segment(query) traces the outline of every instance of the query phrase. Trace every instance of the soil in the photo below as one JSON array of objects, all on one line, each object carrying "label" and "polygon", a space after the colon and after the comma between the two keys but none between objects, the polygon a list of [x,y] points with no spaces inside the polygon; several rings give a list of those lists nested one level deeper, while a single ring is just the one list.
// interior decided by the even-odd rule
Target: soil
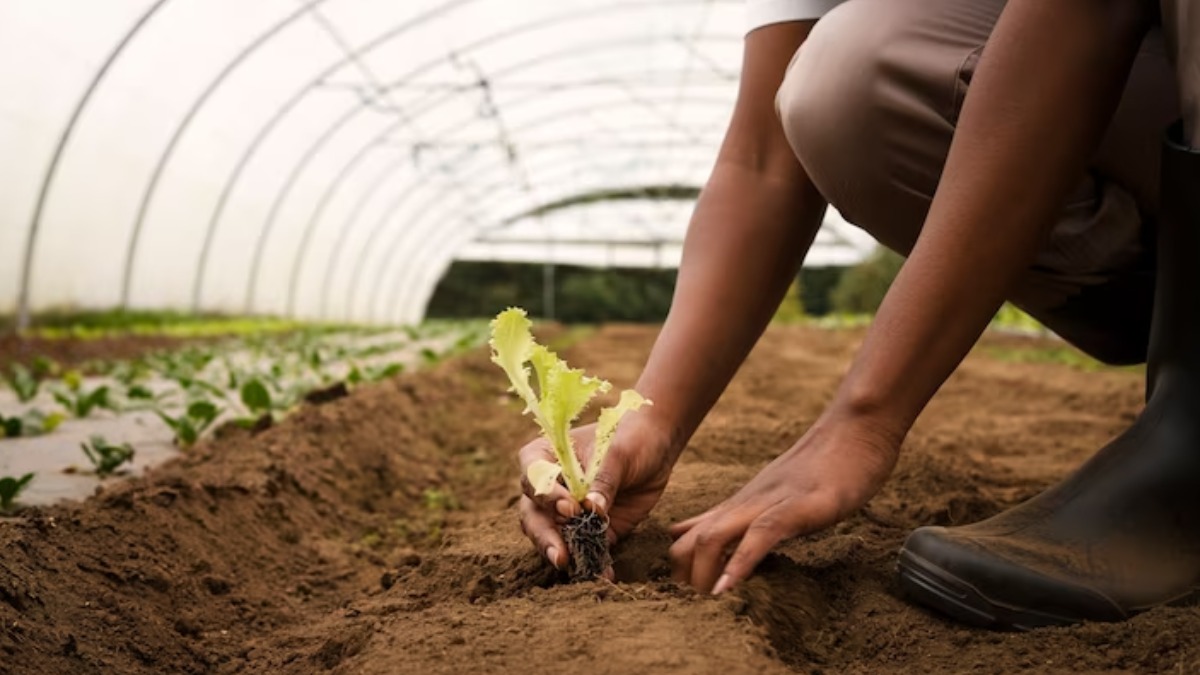
[{"label": "soil", "polygon": [[178,338],[166,336],[151,336],[125,335],[84,340],[34,337],[19,337],[10,333],[0,335],[0,371],[6,372],[14,362],[30,367],[35,357],[48,357],[63,367],[74,368],[85,366],[92,361],[132,360],[152,352],[175,349],[188,345],[217,342],[221,337],[203,338]]},{"label": "soil", "polygon": [[[893,480],[867,509],[830,531],[782,545],[737,592],[717,599],[670,583],[666,525],[723,500],[802,433],[828,401],[862,334],[782,327],[769,332],[691,445],[655,515],[614,552],[617,581],[565,584],[537,558],[517,527],[515,450],[533,431],[482,352],[302,409],[284,422],[255,435],[243,431],[204,445],[146,476],[107,489],[83,503],[26,511],[0,524],[0,673],[458,673],[469,672],[688,673],[1197,672],[1200,666],[1200,607],[1159,608],[1127,622],[1010,633],[963,628],[902,601],[894,579],[895,553],[908,530],[925,523],[969,523],[1018,502],[1056,480],[1130,422],[1141,405],[1142,383],[1137,372],[1086,372],[1059,365],[1006,362],[977,351],[954,376],[913,430]],[[652,327],[607,327],[566,351],[571,362],[629,387],[654,340]]]}]

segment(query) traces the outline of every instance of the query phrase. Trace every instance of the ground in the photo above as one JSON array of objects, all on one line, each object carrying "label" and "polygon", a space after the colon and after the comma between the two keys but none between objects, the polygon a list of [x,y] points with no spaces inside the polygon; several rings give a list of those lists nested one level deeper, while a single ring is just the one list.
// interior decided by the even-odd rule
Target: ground
[{"label": "ground", "polygon": [[[669,582],[665,525],[724,499],[802,433],[826,404],[862,333],[781,326],[770,331],[689,447],[655,516],[615,552],[618,583],[559,584],[519,534],[513,507],[517,493],[515,450],[533,431],[505,390],[502,377],[481,352],[354,392],[350,397],[306,408],[257,436],[242,432],[207,443],[145,477],[112,485],[84,503],[28,510],[0,523],[0,673],[460,673],[464,672],[687,673],[1196,672],[1200,667],[1200,607],[1161,608],[1124,623],[1010,633],[965,629],[902,601],[894,577],[895,554],[907,531],[922,524],[971,522],[1025,499],[1063,475],[1131,421],[1143,402],[1140,373],[1031,362],[1056,346],[1034,340],[989,336],[936,398],[910,435],[894,479],[867,508],[834,530],[783,545],[738,592],[716,599]],[[654,328],[613,326],[601,329],[565,350],[569,361],[629,387],[653,342]]]}]

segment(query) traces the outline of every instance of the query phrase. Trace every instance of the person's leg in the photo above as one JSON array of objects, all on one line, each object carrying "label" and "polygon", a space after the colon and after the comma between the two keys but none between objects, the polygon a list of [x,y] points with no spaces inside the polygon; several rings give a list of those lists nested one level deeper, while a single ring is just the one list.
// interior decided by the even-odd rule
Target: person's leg
[{"label": "person's leg", "polygon": [[[1146,42],[1119,110],[1089,175],[1067,208],[1039,265],[1027,278],[1025,305],[1053,327],[1087,349],[1120,358],[1145,355],[1153,288],[1150,400],[1136,424],[1066,480],[1033,499],[988,520],[961,528],[920,528],[907,540],[899,563],[901,587],[915,599],[971,623],[1020,627],[1088,620],[1114,620],[1200,589],[1200,415],[1196,414],[1200,388],[1200,227],[1188,227],[1200,218],[1200,155],[1170,143],[1162,154],[1160,210],[1158,154],[1162,129],[1179,115],[1174,77],[1158,30]],[[780,114],[798,157],[833,205],[892,247],[907,251],[919,232],[952,135],[956,109],[969,86],[976,50],[985,43],[1002,0],[852,0],[831,14],[798,55],[779,95]],[[1135,279],[1117,292],[1113,280]],[[1140,216],[1149,216],[1152,225],[1142,228]],[[1116,334],[1116,343],[1096,339]]]},{"label": "person's leg", "polygon": [[[1030,500],[983,522],[956,528],[920,527],[905,542],[899,561],[900,585],[911,597],[969,623],[1020,628],[1092,620],[1121,620],[1152,607],[1192,596],[1200,590],[1200,415],[1200,250],[1200,152],[1189,148],[1180,123],[1169,130],[1161,151],[1161,206],[1158,210],[1156,254],[1156,288],[1150,337],[1147,406],[1133,426],[1106,446],[1067,479]],[[1163,17],[1166,34],[1182,37],[1184,27],[1169,12]],[[1199,82],[1183,68],[1179,70],[1185,100]],[[1179,55],[1187,54],[1184,42],[1175,42]]]},{"label": "person's leg", "polygon": [[[917,238],[938,183],[960,109],[981,52],[1004,5],[1004,0],[850,0],[822,19],[793,62],[777,99],[782,122],[797,155],[824,196],[848,219],[894,250],[908,252]],[[1156,208],[1158,130],[1176,116],[1173,79],[1159,36],[1148,38],[1110,130],[1097,155],[1093,172],[1081,179],[1046,247],[1011,298],[1069,341],[1104,361],[1126,363],[1144,361],[1154,277],[1142,219]]]}]

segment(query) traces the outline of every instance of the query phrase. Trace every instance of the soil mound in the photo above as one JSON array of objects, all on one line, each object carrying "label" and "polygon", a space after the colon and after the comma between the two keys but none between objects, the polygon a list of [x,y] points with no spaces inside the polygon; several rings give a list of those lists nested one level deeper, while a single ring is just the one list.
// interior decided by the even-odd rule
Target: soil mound
[{"label": "soil mound", "polygon": [[[0,673],[430,673],[559,671],[592,673],[977,672],[1194,672],[1200,669],[1200,607],[1162,608],[1124,623],[1004,634],[961,628],[902,601],[894,584],[894,555],[907,531],[920,524],[969,522],[1014,504],[1059,478],[1125,425],[1141,404],[1142,379],[1130,372],[1091,373],[1051,364],[1014,363],[974,354],[917,423],[892,482],[863,512],[828,532],[785,544],[735,593],[721,599],[700,595],[669,581],[667,525],[724,499],[800,435],[826,404],[862,333],[772,328],[694,441],[654,517],[614,551],[617,581],[568,584],[538,560],[516,526],[516,448],[534,433],[485,355],[478,352],[429,372],[406,375],[303,410],[269,430],[226,434],[143,478],[107,488],[85,503],[25,511],[0,523]],[[655,335],[651,328],[612,326],[566,352],[570,360],[625,387],[633,381]]]}]

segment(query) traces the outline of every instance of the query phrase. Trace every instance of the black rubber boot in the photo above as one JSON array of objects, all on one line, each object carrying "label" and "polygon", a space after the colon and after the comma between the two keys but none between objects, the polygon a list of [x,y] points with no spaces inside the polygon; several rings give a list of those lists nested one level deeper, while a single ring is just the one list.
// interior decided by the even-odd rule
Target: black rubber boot
[{"label": "black rubber boot", "polygon": [[1180,126],[1170,129],[1163,150],[1162,196],[1163,207],[1158,236],[1158,271],[1149,357],[1147,406],[1132,428],[1105,447],[1069,478],[1026,502],[980,523],[956,528],[925,527],[912,532],[900,552],[899,575],[902,588],[913,599],[969,624],[1020,629],[1080,622],[1122,620],[1151,607],[1187,598],[1200,590],[1200,153],[1180,143]]}]

